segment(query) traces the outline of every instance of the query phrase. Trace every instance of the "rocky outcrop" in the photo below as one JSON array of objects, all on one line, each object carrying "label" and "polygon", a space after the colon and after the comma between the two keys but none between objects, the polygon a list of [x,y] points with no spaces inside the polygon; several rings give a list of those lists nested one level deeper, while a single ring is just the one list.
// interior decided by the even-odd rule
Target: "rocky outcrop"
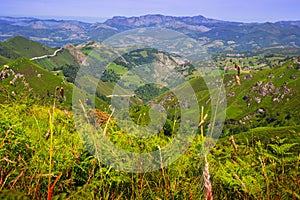
[{"label": "rocky outcrop", "polygon": [[248,74],[244,76],[243,79],[244,80],[252,80],[253,77],[252,74]]},{"label": "rocky outcrop", "polygon": [[261,98],[259,97],[254,97],[254,101],[258,103],[258,104],[261,103]]},{"label": "rocky outcrop", "polygon": [[[292,90],[288,86],[286,82],[285,81],[281,87],[277,87],[270,81],[265,82],[265,83],[261,81],[257,81],[250,89],[249,94],[244,96],[243,99],[247,102],[248,108],[251,104],[251,100],[259,104],[262,102],[264,97],[268,97],[268,96],[272,98],[272,102],[276,102],[278,103],[288,99],[288,96],[292,95]],[[292,74],[290,78],[291,79],[295,80],[297,78],[297,74]],[[283,74],[279,75],[278,79],[279,78],[284,76],[284,72]]]},{"label": "rocky outcrop", "polygon": [[227,94],[227,97],[234,97],[235,96],[235,92],[229,92],[231,93]]},{"label": "rocky outcrop", "polygon": [[259,94],[264,97],[269,94],[272,94],[275,89],[275,87],[273,83],[272,82],[268,82],[262,86],[258,91]]},{"label": "rocky outcrop", "polygon": [[83,64],[84,64],[84,60],[85,62],[86,56],[79,50],[81,49],[77,49],[74,45],[70,44],[68,44],[63,47],[68,50],[76,59],[78,63]]},{"label": "rocky outcrop", "polygon": [[20,80],[23,84],[28,90],[32,90],[31,89],[28,82],[26,80],[24,74],[18,73],[17,73],[7,65],[5,65],[3,70],[0,71],[0,80],[9,79],[10,79],[9,84],[12,86],[16,86],[18,80]]},{"label": "rocky outcrop", "polygon": [[243,98],[243,100],[248,101],[250,100],[250,96],[249,95],[245,95]]},{"label": "rocky outcrop", "polygon": [[279,79],[283,78],[283,77],[285,74],[284,73],[278,76]]},{"label": "rocky outcrop", "polygon": [[276,77],[272,74],[269,74],[267,78],[270,79],[272,79]]},{"label": "rocky outcrop", "polygon": [[285,68],[289,70],[292,69],[294,68],[292,67],[294,66],[290,65]]},{"label": "rocky outcrop", "polygon": [[290,77],[290,79],[294,80],[299,76],[296,74],[292,74]]},{"label": "rocky outcrop", "polygon": [[260,115],[264,113],[265,113],[265,109],[264,108],[260,108],[258,109],[254,112],[243,117],[240,121],[242,121],[242,123],[243,125],[245,120],[246,121],[250,120],[255,116]]},{"label": "rocky outcrop", "polygon": [[126,29],[144,27],[160,27],[176,29],[184,29],[182,28],[189,30],[203,32],[207,32],[211,30],[211,28],[206,27],[205,24],[213,22],[215,22],[218,20],[212,20],[201,16],[191,17],[176,17],[160,15],[143,15],[145,16],[135,17],[128,17],[130,18],[119,16],[113,17],[112,19],[108,19],[104,24],[109,26],[110,27],[114,27],[120,29]]}]

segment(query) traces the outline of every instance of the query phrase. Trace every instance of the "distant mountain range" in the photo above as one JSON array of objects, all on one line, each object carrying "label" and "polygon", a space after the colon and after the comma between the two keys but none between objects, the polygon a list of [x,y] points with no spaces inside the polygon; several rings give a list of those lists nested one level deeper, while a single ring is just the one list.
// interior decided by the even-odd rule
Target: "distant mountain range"
[{"label": "distant mountain range", "polygon": [[282,21],[274,23],[253,23],[231,22],[207,18],[202,16],[186,17],[178,17],[159,15],[146,15],[138,17],[125,17],[117,16],[107,20],[102,23],[90,23],[68,20],[55,20],[51,19],[47,20],[41,19],[21,17],[22,18],[4,17],[0,17],[0,41],[16,36],[22,36],[32,40],[40,42],[49,46],[55,47],[62,46],[68,43],[76,44],[91,40],[102,41],[111,36],[126,30],[145,27],[158,27],[172,29],[183,33],[197,40],[205,42],[206,46],[212,51],[227,50],[249,50],[273,47],[300,47],[300,21]]}]

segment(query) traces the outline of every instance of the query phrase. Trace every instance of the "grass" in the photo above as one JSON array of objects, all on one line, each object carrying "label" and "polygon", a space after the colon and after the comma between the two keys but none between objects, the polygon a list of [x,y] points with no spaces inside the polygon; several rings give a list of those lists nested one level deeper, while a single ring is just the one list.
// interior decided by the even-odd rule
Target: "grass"
[{"label": "grass", "polygon": [[[50,195],[54,198],[62,197],[60,198],[68,197],[71,199],[89,198],[88,199],[101,197],[106,199],[117,198],[140,199],[149,198],[151,199],[169,197],[184,199],[192,193],[197,196],[198,190],[193,191],[189,189],[194,183],[194,187],[198,187],[199,179],[194,180],[197,182],[191,181],[192,175],[192,171],[199,174],[200,165],[192,165],[190,166],[185,162],[189,160],[188,154],[174,164],[175,172],[172,168],[143,174],[133,174],[115,171],[107,166],[99,165],[96,159],[88,153],[75,130],[72,120],[61,110],[51,107],[32,106],[25,104],[14,104],[12,105],[1,105],[1,149],[0,153],[1,161],[1,166],[0,170],[2,173],[0,194],[7,194],[7,192],[18,194],[17,190],[24,196],[31,198],[45,198]],[[127,138],[117,137],[120,133],[110,130],[112,139],[120,145],[124,147],[124,142]],[[180,176],[189,171],[189,178]],[[134,141],[133,145],[139,149],[139,144]],[[49,131],[50,137],[46,138]],[[185,190],[191,191],[186,194]],[[112,138],[120,138],[117,140]],[[160,176],[164,173],[164,177]],[[48,194],[51,190],[52,194]]]},{"label": "grass", "polygon": [[105,68],[108,69],[106,70],[110,69],[114,70],[114,72],[121,75],[126,73],[128,70],[128,69],[120,65],[118,65],[113,62]]},{"label": "grass", "polygon": [[[298,65],[291,61],[287,61],[280,66],[275,67],[272,69],[265,69],[261,71],[251,71],[252,79],[245,79],[249,74],[242,71],[241,78],[241,85],[236,87],[234,75],[229,73],[223,74],[225,87],[227,96],[226,101],[227,106],[226,113],[226,119],[225,130],[222,135],[225,136],[232,134],[238,134],[247,130],[262,126],[272,127],[285,126],[294,126],[299,125],[299,101],[300,95],[299,91],[300,83]],[[204,105],[209,114],[210,111],[210,105],[209,100],[210,94],[203,79],[197,78],[189,80],[198,98],[199,107]],[[275,89],[280,91],[276,94],[269,93],[264,96],[259,92],[266,83],[274,85],[273,93],[275,93]],[[166,93],[158,97],[158,102],[168,98],[170,94]],[[285,96],[280,103],[272,100],[281,95]],[[289,94],[284,94],[283,87],[289,88],[290,92]],[[172,107],[172,102],[166,102],[166,107]],[[256,97],[261,98],[261,102],[258,103],[254,100]],[[264,113],[259,114],[256,112],[260,109],[264,109]],[[254,86],[261,82],[262,86]],[[291,65],[293,69],[286,69]],[[296,76],[296,79],[291,79],[292,76]],[[245,100],[246,96],[249,100]],[[246,118],[249,117],[253,119]]]},{"label": "grass", "polygon": [[[6,186],[11,189],[13,188],[17,189],[23,187],[22,184],[30,184],[27,189],[28,190],[26,194],[30,194],[33,198],[43,194],[38,194],[37,188],[47,186],[47,180],[55,179],[56,176],[59,175],[58,171],[63,168],[67,169],[69,166],[74,165],[72,159],[73,157],[72,150],[75,144],[79,145],[73,150],[74,153],[77,153],[80,146],[78,135],[70,130],[71,120],[66,117],[65,113],[59,110],[55,110],[55,119],[59,119],[61,121],[55,120],[51,123],[47,123],[49,120],[48,112],[50,112],[51,108],[23,104],[19,105],[14,105],[13,109],[6,107],[9,105],[1,105],[1,130],[2,140],[1,155],[5,156],[9,162],[2,160],[1,168],[2,174],[5,172],[13,172],[13,174],[8,173],[6,177],[6,181],[1,184],[2,188]],[[20,175],[22,171],[24,175],[19,178],[20,184],[16,184],[16,182],[12,188],[12,184],[17,179],[10,179],[15,175]],[[46,135],[51,128],[53,138],[48,141]],[[53,147],[54,147],[52,159],[49,159],[49,155]],[[48,171],[47,166],[53,170]],[[15,118],[12,114],[16,114]],[[14,141],[14,145],[10,143]],[[62,153],[57,154],[58,151]],[[45,190],[43,196],[45,197]]]},{"label": "grass", "polygon": [[[299,91],[298,89],[300,85],[299,78],[292,80],[291,77],[300,73],[296,69],[296,65],[289,61],[280,66],[275,68],[252,73],[252,80],[244,80],[243,77],[248,75],[242,73],[241,82],[241,86],[237,87],[234,87],[234,82],[226,88],[228,94],[232,93],[235,95],[227,97],[227,116],[234,120],[238,121],[248,115],[252,115],[259,109],[265,109],[265,114],[256,117],[260,117],[260,119],[255,121],[261,121],[261,124],[250,123],[248,120],[242,120],[251,128],[258,126],[280,126],[298,125],[299,119],[297,115],[299,108],[297,99],[299,98]],[[277,88],[280,91],[279,94],[273,94],[269,93],[264,96],[260,93],[258,91],[267,83],[274,85],[274,92]],[[285,94],[283,100],[279,103],[272,100],[285,92],[281,89],[285,87],[289,88],[291,92],[289,94]],[[229,75],[225,76],[225,84],[234,79]],[[261,98],[260,104],[254,101],[255,96]],[[293,66],[293,69],[286,70],[288,66]],[[261,81],[262,86],[255,86]],[[250,101],[243,99],[247,96]],[[275,120],[274,122],[271,122],[271,118]],[[283,124],[278,122],[280,121],[285,123]],[[289,116],[294,116],[290,118]]]},{"label": "grass", "polygon": [[5,57],[0,55],[0,65],[3,65],[9,62],[11,60]]},{"label": "grass", "polygon": [[[38,65],[34,62],[26,58],[19,58],[15,60],[8,63],[11,69],[17,74],[24,75],[24,78],[18,78],[13,86],[10,83],[14,77],[11,73],[9,77],[1,81],[0,90],[1,90],[0,99],[3,102],[10,102],[16,99],[25,98],[31,98],[35,100],[37,104],[41,105],[48,104],[52,102],[54,97],[60,102],[60,107],[63,108],[70,109],[72,101],[72,94],[74,85],[69,83],[59,76],[54,75],[53,72],[49,72]],[[108,107],[105,101],[95,96],[95,103],[96,107],[100,109],[104,109]],[[62,87],[64,91],[64,96],[62,97],[59,91],[54,90],[57,88],[60,91]],[[86,98],[93,100],[94,98],[92,94],[87,94]],[[0,70],[4,69],[4,67],[0,67]],[[84,93],[81,89],[80,93]]]},{"label": "grass", "polygon": [[[28,101],[25,100],[11,104],[0,104],[0,131],[1,137],[0,164],[0,197],[10,196],[23,198],[36,199],[44,198],[53,199],[146,199],[203,199],[205,193],[202,187],[202,171],[204,164],[204,159],[198,156],[203,139],[199,133],[187,152],[180,158],[168,167],[157,171],[140,174],[134,174],[117,171],[97,161],[86,149],[75,129],[73,121],[72,114],[56,108],[58,102],[51,106],[41,106],[35,105]],[[299,194],[299,169],[299,127],[286,127],[277,129],[263,128],[255,129],[249,132],[234,136],[239,150],[236,153],[227,138],[220,139],[216,146],[208,156],[212,185],[212,192],[215,199],[225,198],[246,199],[272,199],[276,198],[289,199],[297,198]],[[111,141],[125,149],[129,147],[134,151],[141,152],[141,141],[127,137],[120,131],[114,128],[114,124],[112,120],[107,129]],[[168,141],[168,137],[161,135],[151,142],[145,143],[143,148],[150,150],[156,147],[164,140]],[[287,144],[296,144],[285,150],[285,157],[280,157],[269,144],[280,146]],[[280,143],[280,139],[285,139],[284,143]]]},{"label": "grass", "polygon": [[[8,83],[13,79],[13,76],[3,80],[2,82],[6,89],[10,91],[14,91],[17,95],[21,95],[27,91],[27,94],[31,89],[31,93],[41,98],[40,100],[46,99],[54,95],[54,89],[58,86],[59,88],[63,87],[65,92],[65,105],[70,105],[72,101],[72,85],[68,83],[59,77],[55,76],[50,72],[42,68],[33,62],[26,58],[20,58],[7,64],[11,67],[12,71],[13,70],[17,73],[24,75],[25,80],[29,85],[29,89],[22,81],[24,80],[21,78],[16,80],[16,82],[13,86]],[[64,101],[64,98],[61,99]]]},{"label": "grass", "polygon": [[45,58],[46,59],[41,59],[36,61],[36,63],[43,67],[43,68],[49,70],[53,70],[56,66],[57,68],[57,66],[53,64],[50,60]]},{"label": "grass", "polygon": [[[16,36],[1,43],[1,45],[8,49],[8,51],[13,51],[11,52],[15,53],[10,55],[14,57],[9,57],[15,59],[18,57],[24,56],[30,58],[37,56],[48,55],[52,54],[54,51],[55,50],[51,48],[37,42],[35,42],[19,36]],[[4,54],[5,54],[5,52],[1,52]]]}]

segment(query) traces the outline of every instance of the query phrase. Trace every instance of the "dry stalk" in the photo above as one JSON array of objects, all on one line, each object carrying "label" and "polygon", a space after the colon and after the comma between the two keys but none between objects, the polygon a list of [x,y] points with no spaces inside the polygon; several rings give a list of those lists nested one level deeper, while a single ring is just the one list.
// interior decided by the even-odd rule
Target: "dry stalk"
[{"label": "dry stalk", "polygon": [[21,172],[13,182],[10,188],[10,190],[14,189],[14,186],[16,183],[23,175],[26,170],[27,169],[21,171]]},{"label": "dry stalk", "polygon": [[234,139],[234,136],[232,136],[231,135],[230,140],[234,148],[235,152],[239,151],[238,150],[237,146]]},{"label": "dry stalk", "polygon": [[241,67],[236,63],[235,62],[235,67],[237,70],[237,76],[236,74],[235,78],[237,85],[241,85],[240,81]]},{"label": "dry stalk", "polygon": [[210,180],[209,165],[206,155],[205,156],[205,164],[203,172],[204,182],[204,186],[206,190],[206,192],[205,199],[208,200],[213,200],[212,191],[212,186]]},{"label": "dry stalk", "polygon": [[247,189],[245,183],[241,180],[237,174],[233,172],[233,176],[240,182],[245,192],[246,193],[247,193]]}]

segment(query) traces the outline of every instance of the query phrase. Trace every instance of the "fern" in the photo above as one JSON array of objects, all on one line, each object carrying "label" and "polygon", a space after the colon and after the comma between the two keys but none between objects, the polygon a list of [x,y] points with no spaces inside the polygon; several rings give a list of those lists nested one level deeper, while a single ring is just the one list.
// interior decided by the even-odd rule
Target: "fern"
[{"label": "fern", "polygon": [[274,151],[274,153],[281,156],[282,157],[287,155],[291,155],[293,153],[290,153],[291,148],[297,145],[299,145],[298,143],[294,143],[290,144],[288,143],[284,144],[280,143],[282,145],[276,144],[268,144],[268,147],[271,147],[272,151]]}]

